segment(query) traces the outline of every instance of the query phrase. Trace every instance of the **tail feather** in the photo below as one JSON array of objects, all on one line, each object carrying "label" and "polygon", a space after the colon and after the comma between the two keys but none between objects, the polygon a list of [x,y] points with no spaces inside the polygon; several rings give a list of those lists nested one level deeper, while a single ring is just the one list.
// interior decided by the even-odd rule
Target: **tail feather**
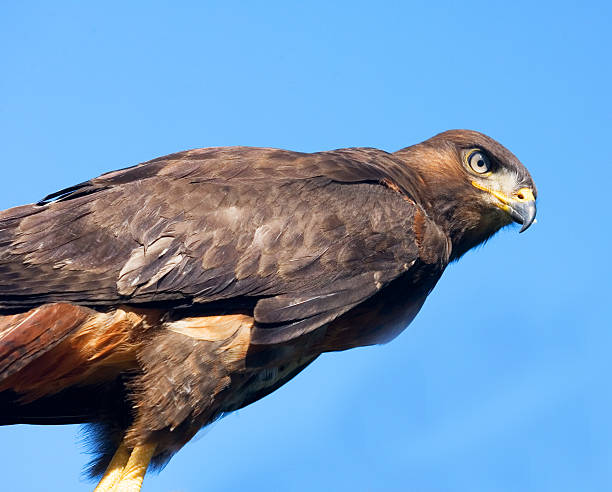
[{"label": "tail feather", "polygon": [[3,382],[8,378],[45,353],[52,349],[80,326],[94,311],[86,308],[69,304],[60,303],[56,304],[47,304],[19,314],[0,316],[0,392],[3,388]]}]

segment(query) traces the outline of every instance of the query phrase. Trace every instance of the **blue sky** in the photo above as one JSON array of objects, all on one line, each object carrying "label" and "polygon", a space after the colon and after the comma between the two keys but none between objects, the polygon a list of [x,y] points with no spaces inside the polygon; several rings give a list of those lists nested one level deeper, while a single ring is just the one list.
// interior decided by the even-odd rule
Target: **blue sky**
[{"label": "blue sky", "polygon": [[[218,422],[185,447],[160,475],[146,478],[144,491],[312,491],[596,491],[612,489],[612,432],[610,294],[612,240],[609,215],[612,172],[612,118],[611,7],[609,2],[475,2],[458,2],[84,2],[3,2],[0,8],[0,142],[0,209],[34,201],[51,192],[108,171],[188,148],[239,144],[313,151],[350,146],[375,146],[392,152],[450,128],[471,128],[487,133],[511,149],[531,171],[539,189],[538,223],[520,237],[516,228],[505,231],[449,268],[414,323],[391,344],[324,356],[275,394]],[[92,487],[79,473],[87,460],[77,426],[0,428],[0,460],[5,490],[89,491]]]}]

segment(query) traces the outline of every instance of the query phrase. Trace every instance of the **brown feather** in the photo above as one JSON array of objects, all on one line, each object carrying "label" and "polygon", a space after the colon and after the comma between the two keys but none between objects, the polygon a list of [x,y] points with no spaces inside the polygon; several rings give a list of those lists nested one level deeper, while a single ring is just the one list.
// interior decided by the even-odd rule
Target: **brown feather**
[{"label": "brown feather", "polygon": [[49,304],[25,312],[13,315],[0,316],[0,383],[26,366],[31,362],[54,348],[70,334],[76,330],[89,318],[95,315],[95,312],[89,309],[68,304]]},{"label": "brown feather", "polygon": [[[99,313],[87,308],[63,304],[45,306],[32,310],[28,322],[38,327],[37,338],[25,337],[19,340],[26,354],[33,348],[43,344],[45,351],[21,361],[23,367],[0,381],[0,391],[10,390],[19,394],[23,403],[60,392],[67,387],[88,385],[114,379],[121,371],[136,368],[138,347],[143,343],[143,334],[158,322],[161,312],[123,307],[107,313]],[[72,327],[71,333],[57,341],[48,339],[58,330],[46,330],[47,325],[52,327],[64,324]],[[22,333],[23,324],[18,332]]]},{"label": "brown feather", "polygon": [[528,172],[508,150],[481,133],[453,130],[392,154],[371,148],[341,149],[313,154],[242,147],[197,149],[162,157],[140,165],[110,173],[53,194],[41,202],[0,212],[0,402],[7,410],[0,423],[59,423],[92,422],[100,425],[102,446],[94,470],[99,471],[110,459],[114,448],[124,437],[128,445],[156,444],[155,462],[165,461],[202,427],[221,415],[256,401],[285,383],[323,352],[385,342],[396,336],[413,319],[450,261],[486,239],[511,220],[506,213],[483,198],[483,190],[472,186],[464,160],[466,149],[481,148],[522,184],[536,190]]}]

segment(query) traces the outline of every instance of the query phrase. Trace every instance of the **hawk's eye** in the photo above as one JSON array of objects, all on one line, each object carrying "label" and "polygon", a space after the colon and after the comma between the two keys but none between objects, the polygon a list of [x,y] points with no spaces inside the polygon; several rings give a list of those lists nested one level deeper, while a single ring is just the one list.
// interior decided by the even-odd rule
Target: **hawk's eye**
[{"label": "hawk's eye", "polygon": [[469,155],[467,160],[470,167],[473,171],[479,174],[483,174],[491,170],[491,166],[489,161],[487,157],[483,152],[479,151],[472,151]]}]

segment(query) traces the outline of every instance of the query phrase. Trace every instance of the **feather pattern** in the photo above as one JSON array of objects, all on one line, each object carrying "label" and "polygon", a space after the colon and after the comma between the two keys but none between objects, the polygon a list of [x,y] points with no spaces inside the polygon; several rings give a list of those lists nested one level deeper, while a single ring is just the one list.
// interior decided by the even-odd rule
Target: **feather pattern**
[{"label": "feather pattern", "polygon": [[111,173],[54,194],[37,204],[6,211],[0,215],[0,309],[24,309],[51,302],[68,302],[91,306],[165,301],[202,304],[243,296],[257,300],[255,311],[256,330],[266,330],[266,335],[254,338],[272,343],[311,331],[365,300],[405,271],[400,267],[417,259],[418,248],[413,237],[406,234],[419,207],[405,197],[414,193],[407,183],[398,185],[406,196],[382,184],[395,178],[401,164],[390,154],[374,149],[348,149],[311,155],[270,149],[231,148],[190,151]]},{"label": "feather pattern", "polygon": [[[121,442],[120,449],[155,446],[153,464],[162,464],[205,425],[272,392],[323,353],[385,342],[396,336],[413,320],[448,264],[513,220],[487,189],[511,200],[518,185],[537,192],[528,172],[509,151],[490,138],[476,132],[457,129],[392,154],[372,148],[353,148],[308,154],[275,149],[240,147],[197,149],[173,154],[95,178],[49,195],[38,203],[0,211],[0,425],[20,423],[93,423],[99,452],[90,469],[93,474],[102,472]],[[486,153],[498,172],[476,178],[466,167],[465,156],[473,149]],[[473,187],[473,179],[487,180]]]}]

